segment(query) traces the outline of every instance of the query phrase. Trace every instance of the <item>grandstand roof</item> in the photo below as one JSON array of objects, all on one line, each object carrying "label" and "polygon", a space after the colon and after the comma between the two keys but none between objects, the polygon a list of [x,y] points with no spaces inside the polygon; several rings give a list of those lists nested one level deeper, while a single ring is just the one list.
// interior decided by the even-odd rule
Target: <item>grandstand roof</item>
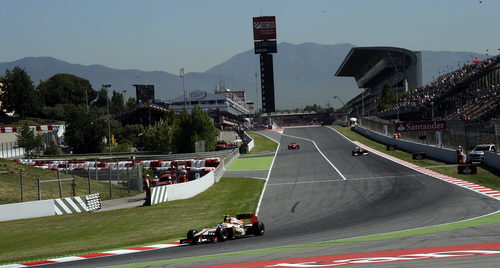
[{"label": "grandstand roof", "polygon": [[417,59],[414,52],[402,48],[390,47],[355,47],[357,48],[352,48],[340,66],[335,74],[337,76],[350,77],[354,77],[360,88],[363,88],[375,86],[379,81],[380,83],[381,76],[389,77],[398,71],[405,72],[408,67],[416,64]]}]

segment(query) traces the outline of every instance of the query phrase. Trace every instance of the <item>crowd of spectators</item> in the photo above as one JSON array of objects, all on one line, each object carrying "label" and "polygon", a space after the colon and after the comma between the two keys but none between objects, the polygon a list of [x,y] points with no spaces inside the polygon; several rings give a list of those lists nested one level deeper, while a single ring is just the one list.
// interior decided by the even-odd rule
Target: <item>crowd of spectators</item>
[{"label": "crowd of spectators", "polygon": [[470,96],[467,97],[468,101],[461,107],[457,108],[456,112],[446,117],[448,120],[457,119],[468,120],[480,118],[481,116],[497,109],[500,104],[500,84],[495,84],[497,85],[492,85],[490,89],[483,90],[479,89],[475,91],[471,92]]},{"label": "crowd of spectators", "polygon": [[500,62],[500,55],[499,55],[474,63],[466,65],[459,69],[449,73],[440,76],[434,81],[429,84],[411,91],[407,93],[404,97],[400,99],[398,103],[380,112],[382,113],[390,113],[398,111],[401,113],[408,112],[413,112],[424,106],[428,107],[441,98],[457,89],[459,85],[467,85],[490,70],[494,66]]}]

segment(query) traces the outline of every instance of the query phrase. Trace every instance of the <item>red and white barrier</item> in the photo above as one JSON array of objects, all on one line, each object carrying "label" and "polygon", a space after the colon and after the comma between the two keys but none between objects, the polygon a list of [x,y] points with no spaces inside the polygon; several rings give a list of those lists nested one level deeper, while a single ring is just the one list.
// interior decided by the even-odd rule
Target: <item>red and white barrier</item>
[{"label": "red and white barrier", "polygon": [[[44,169],[57,170],[104,170],[127,170],[127,168],[132,167],[132,161],[99,161],[73,160],[34,160],[22,159],[20,160],[13,160],[23,164]],[[141,164],[145,169],[152,170],[166,171],[181,165],[192,170],[197,170],[207,168],[216,168],[220,163],[220,158],[201,158],[199,159],[177,160],[135,160],[133,164]]]}]

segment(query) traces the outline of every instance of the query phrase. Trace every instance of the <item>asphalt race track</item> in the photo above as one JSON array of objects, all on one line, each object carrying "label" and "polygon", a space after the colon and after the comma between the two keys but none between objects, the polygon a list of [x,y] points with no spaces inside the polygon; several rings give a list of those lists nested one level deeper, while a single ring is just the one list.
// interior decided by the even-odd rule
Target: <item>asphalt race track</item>
[{"label": "asphalt race track", "polygon": [[[459,221],[480,216],[500,210],[500,202],[491,198],[420,173],[373,154],[355,157],[350,154],[354,145],[329,127],[305,127],[301,128],[288,128],[284,131],[259,210],[259,216],[266,225],[266,234],[261,237],[252,237],[221,243],[179,247],[73,262],[54,264],[53,267],[101,267],[181,258],[303,244],[392,232]],[[395,239],[294,250],[186,263],[168,264],[163,267],[185,267],[260,260],[303,257],[362,252],[494,242],[500,242],[500,224],[495,224],[460,230]],[[405,263],[406,267],[427,267],[431,265],[439,265],[443,267],[491,267],[500,262],[500,255],[481,257]],[[300,145],[300,150],[288,150],[287,145],[293,141]],[[275,138],[278,133],[271,132]],[[372,267],[387,267],[382,265]]]}]

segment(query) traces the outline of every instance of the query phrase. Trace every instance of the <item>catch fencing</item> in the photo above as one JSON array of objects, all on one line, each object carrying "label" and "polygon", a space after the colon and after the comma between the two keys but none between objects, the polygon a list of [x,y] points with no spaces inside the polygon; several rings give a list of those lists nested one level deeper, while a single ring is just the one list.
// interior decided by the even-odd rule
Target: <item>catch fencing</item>
[{"label": "catch fencing", "polygon": [[[498,142],[500,135],[500,128],[496,131],[495,126],[500,123],[493,120],[489,123],[471,121],[457,120],[446,120],[447,128],[439,131],[433,130],[413,131],[400,133],[402,139],[428,145],[444,148],[456,149],[459,145],[463,147],[465,151],[470,151],[478,144],[489,142],[493,143]],[[394,122],[374,117],[366,117],[360,119],[359,126],[389,137],[398,132],[395,128]]]}]

